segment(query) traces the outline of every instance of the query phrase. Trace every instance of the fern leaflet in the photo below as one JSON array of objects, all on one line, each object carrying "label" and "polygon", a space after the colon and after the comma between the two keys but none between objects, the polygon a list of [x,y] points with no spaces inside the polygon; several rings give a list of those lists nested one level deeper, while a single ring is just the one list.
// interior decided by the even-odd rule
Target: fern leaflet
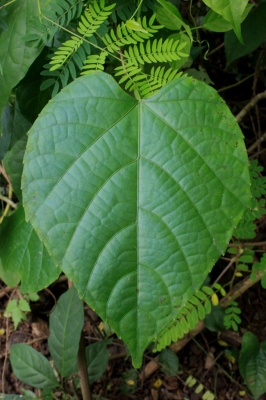
[{"label": "fern leaflet", "polygon": [[[217,296],[213,289],[207,286],[203,286],[200,291],[196,292],[192,297],[179,312],[179,316],[177,320],[172,321],[162,332],[159,336],[156,341],[155,348],[152,350],[155,352],[160,351],[171,343],[176,341],[181,338],[191,330],[194,329],[199,320],[203,320],[211,311],[212,306],[211,301],[209,297]],[[224,289],[217,282],[213,287],[218,291],[224,296],[226,293]]]},{"label": "fern leaflet", "polygon": [[85,10],[78,25],[77,30],[82,36],[81,37],[72,35],[70,40],[68,40],[62,44],[54,54],[50,62],[51,67],[50,70],[51,71],[55,70],[61,67],[79,48],[83,43],[85,39],[91,37],[99,28],[106,20],[111,13],[114,6],[114,4],[109,6],[105,6],[104,0],[100,0],[100,7],[98,4],[96,0],[95,0],[93,7],[90,3],[88,10],[89,11]]},{"label": "fern leaflet", "polygon": [[170,39],[166,39],[164,42],[162,38],[158,40],[156,39],[152,42],[148,40],[145,48],[142,42],[137,45],[129,46],[128,50],[125,50],[124,55],[128,63],[135,64],[135,65],[148,63],[169,62],[179,60],[183,57],[188,56],[180,51],[186,46],[186,43],[180,43],[179,45],[179,40]]}]

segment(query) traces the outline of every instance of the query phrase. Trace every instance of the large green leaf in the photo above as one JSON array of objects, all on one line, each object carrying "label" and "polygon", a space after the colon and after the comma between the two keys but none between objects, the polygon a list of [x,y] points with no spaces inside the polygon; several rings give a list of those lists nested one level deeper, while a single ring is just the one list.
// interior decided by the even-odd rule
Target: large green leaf
[{"label": "large green leaf", "polygon": [[38,15],[38,6],[37,1],[29,0],[17,0],[7,7],[7,15],[4,19],[8,26],[8,31],[3,31],[0,37],[0,64],[2,73],[0,73],[0,87],[1,91],[0,102],[0,115],[8,99],[11,91],[25,75],[28,69],[31,64],[41,51],[41,48],[31,47],[21,39],[22,36],[29,32],[29,16],[33,17]]},{"label": "large green leaf", "polygon": [[208,6],[215,12],[223,16],[223,18],[231,23],[237,37],[242,44],[243,42],[241,32],[241,28],[242,16],[246,7],[248,0],[202,0]]},{"label": "large green leaf", "polygon": [[224,102],[214,90],[203,83],[186,77],[172,81],[151,98],[138,101],[125,93],[110,76],[104,73],[95,73],[76,80],[55,97],[44,109],[30,131],[24,162],[22,185],[26,215],[47,247],[57,265],[61,267],[77,287],[79,294],[129,345],[135,366],[140,365],[144,349],[178,313],[180,308],[201,285],[217,259],[225,250],[234,229],[250,202],[248,162],[241,131]]},{"label": "large green leaf", "polygon": [[243,337],[241,350],[240,355],[239,366],[242,377],[254,396],[255,400],[259,398],[262,394],[266,392],[266,342],[259,344],[259,343],[255,335],[250,332],[246,332]]},{"label": "large green leaf", "polygon": [[19,207],[10,217],[6,217],[0,227],[0,256],[5,273],[10,273],[19,274],[21,278],[21,291],[25,293],[36,292],[46,287],[58,277],[60,270],[55,265],[43,244],[39,239],[31,224],[26,222],[23,208]]},{"label": "large green leaf", "polygon": [[68,291],[61,296],[55,308],[50,317],[50,335],[48,342],[49,348],[53,359],[60,375],[64,378],[69,376],[75,372],[77,363],[77,355],[79,346],[81,331],[83,326],[84,320],[83,302],[79,299],[76,288],[73,286]]},{"label": "large green leaf", "polygon": [[54,388],[59,386],[53,370],[47,359],[40,353],[31,347],[25,344],[15,344],[11,346],[10,359],[13,371],[17,378],[22,381],[33,387],[38,388]]}]

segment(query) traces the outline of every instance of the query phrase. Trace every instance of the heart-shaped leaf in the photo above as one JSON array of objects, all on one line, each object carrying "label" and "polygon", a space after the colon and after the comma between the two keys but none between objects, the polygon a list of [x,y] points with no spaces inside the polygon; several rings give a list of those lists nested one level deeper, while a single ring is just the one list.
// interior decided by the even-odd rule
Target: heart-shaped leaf
[{"label": "heart-shaped leaf", "polygon": [[226,105],[214,90],[203,83],[186,77],[172,81],[151,98],[138,101],[124,92],[110,76],[104,73],[95,73],[78,79],[68,86],[45,107],[29,133],[22,184],[26,214],[55,261],[76,285],[80,296],[106,320],[130,347],[135,367],[140,365],[144,349],[179,312],[180,308],[201,285],[220,254],[224,252],[234,229],[250,202],[248,162],[241,131]]}]

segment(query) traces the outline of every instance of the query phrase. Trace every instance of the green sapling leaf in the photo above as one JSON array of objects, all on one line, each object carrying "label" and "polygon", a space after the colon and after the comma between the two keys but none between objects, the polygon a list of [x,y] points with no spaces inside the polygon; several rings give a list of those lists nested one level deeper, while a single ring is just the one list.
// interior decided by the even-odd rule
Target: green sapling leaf
[{"label": "green sapling leaf", "polygon": [[13,371],[17,378],[23,382],[27,384],[36,388],[54,388],[58,386],[58,382],[57,381],[53,370],[47,359],[41,354],[35,350],[31,347],[25,344],[16,344],[11,346],[10,359]]}]

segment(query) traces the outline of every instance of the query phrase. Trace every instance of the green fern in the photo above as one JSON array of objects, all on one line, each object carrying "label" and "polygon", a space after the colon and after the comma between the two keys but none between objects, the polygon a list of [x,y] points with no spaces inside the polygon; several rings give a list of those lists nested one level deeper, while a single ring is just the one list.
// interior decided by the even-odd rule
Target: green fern
[{"label": "green fern", "polygon": [[204,400],[213,400],[215,399],[215,395],[211,392],[201,383],[193,376],[191,375],[190,374],[186,380],[186,385],[190,388],[191,388],[197,384],[197,385],[194,389],[194,393],[197,394],[201,393],[204,389],[204,393],[203,393],[201,398]]},{"label": "green fern", "polygon": [[183,308],[179,311],[179,315],[178,319],[173,321],[165,328],[157,339],[153,351],[156,352],[160,351],[169,345],[173,342],[183,338],[185,334],[194,329],[199,320],[204,320],[207,314],[211,313],[212,305],[212,301],[214,304],[214,296],[218,299],[216,292],[219,291],[223,297],[227,294],[220,284],[216,283],[213,286],[216,291],[207,286],[203,286],[202,289],[194,294]]},{"label": "green fern", "polygon": [[256,282],[256,272],[258,271],[263,272],[263,275],[261,280],[261,284],[262,288],[266,289],[266,253],[264,253],[260,260],[260,262],[257,262],[253,263],[252,268],[252,272],[250,277],[252,281]]},{"label": "green fern", "polygon": [[113,29],[102,38],[102,40],[106,47],[104,50],[112,53],[116,51],[120,52],[120,47],[132,44],[136,44],[150,38],[164,26],[158,25],[153,25],[155,18],[154,14],[150,19],[148,24],[145,16],[142,19],[138,18],[136,22],[143,29],[139,30],[135,30],[129,27],[129,23],[135,20],[130,20],[125,23],[119,24],[115,30]]},{"label": "green fern", "polygon": [[86,75],[89,74],[93,72],[102,71],[104,70],[104,66],[108,53],[104,51],[103,50],[100,54],[92,55],[88,56],[84,63],[84,65],[82,69],[84,71],[80,74],[82,75]]},{"label": "green fern", "polygon": [[78,25],[77,30],[81,36],[76,36],[72,35],[70,40],[68,40],[62,44],[62,45],[54,54],[49,64],[51,65],[50,71],[53,71],[59,68],[75,53],[83,43],[85,39],[91,37],[95,33],[108,17],[111,13],[111,11],[115,4],[109,6],[105,6],[104,0],[100,0],[100,7],[95,0],[93,7],[90,3],[88,10],[89,11],[85,10],[83,15],[81,15],[81,20]]},{"label": "green fern", "polygon": [[228,303],[228,306],[225,311],[224,321],[224,325],[226,329],[230,329],[231,327],[234,331],[238,331],[238,325],[242,322],[240,316],[239,318],[239,314],[241,314],[241,310],[238,306],[238,303],[234,301],[232,301]]},{"label": "green fern", "polygon": [[183,57],[188,56],[180,51],[185,47],[186,43],[180,43],[179,45],[179,40],[169,39],[164,40],[164,42],[162,38],[158,40],[156,38],[152,43],[149,39],[146,43],[145,47],[142,42],[136,45],[129,46],[128,50],[125,50],[124,55],[127,63],[136,65],[148,63],[169,62],[179,60]]},{"label": "green fern", "polygon": [[41,10],[42,14],[40,16],[42,23],[40,25],[40,19],[37,17],[29,19],[29,25],[31,33],[34,30],[36,33],[27,34],[22,37],[23,40],[32,42],[32,45],[36,47],[42,46],[46,44],[54,38],[54,36],[61,26],[67,26],[74,19],[79,17],[82,12],[84,5],[83,0],[53,0],[46,4],[44,9]]}]

